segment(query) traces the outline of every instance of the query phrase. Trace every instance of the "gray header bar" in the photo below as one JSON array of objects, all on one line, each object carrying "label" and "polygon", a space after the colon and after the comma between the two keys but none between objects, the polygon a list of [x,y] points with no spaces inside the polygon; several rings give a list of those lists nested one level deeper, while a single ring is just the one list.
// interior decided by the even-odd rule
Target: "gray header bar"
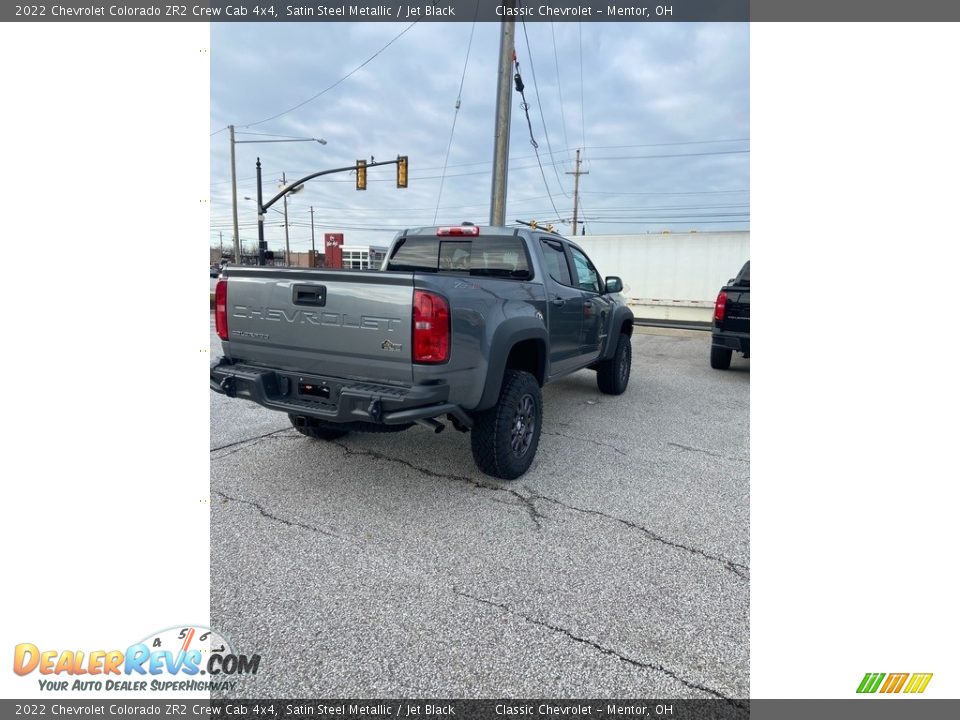
[{"label": "gray header bar", "polygon": [[446,22],[499,21],[509,17],[526,22],[630,21],[635,22],[679,21],[746,21],[749,17],[749,0],[634,0],[519,0],[515,3],[491,2],[487,0],[379,0],[281,0],[210,0],[183,4],[137,0],[118,1],[112,0],[63,0],[42,4],[4,6],[0,11],[0,20],[71,21],[294,22]]},{"label": "gray header bar", "polygon": [[444,716],[464,720],[521,717],[531,720],[555,720],[560,717],[624,720],[630,717],[667,720],[857,720],[939,720],[959,717],[960,700],[950,700],[897,697],[878,697],[837,700],[639,700],[555,699],[449,700],[249,699],[233,700],[176,698],[159,700],[119,699],[62,699],[51,696],[43,699],[23,700],[0,700],[0,717],[36,716],[53,717],[101,717],[113,720],[141,720],[145,717],[208,720],[219,717],[265,720],[299,717],[330,717],[339,720],[367,720],[378,716],[388,720]]},{"label": "gray header bar", "polygon": [[97,0],[62,0],[33,4],[3,4],[0,8],[0,22],[55,22],[153,21],[162,22],[362,22],[366,21],[407,22],[447,22],[500,21],[511,12],[516,19],[527,22],[804,21],[960,21],[960,3],[941,0],[711,0],[633,0],[520,0],[515,4],[482,0],[447,0],[443,2],[412,0],[372,2],[368,0],[305,0],[301,2],[261,0],[210,0],[182,4],[133,0],[117,2]]}]

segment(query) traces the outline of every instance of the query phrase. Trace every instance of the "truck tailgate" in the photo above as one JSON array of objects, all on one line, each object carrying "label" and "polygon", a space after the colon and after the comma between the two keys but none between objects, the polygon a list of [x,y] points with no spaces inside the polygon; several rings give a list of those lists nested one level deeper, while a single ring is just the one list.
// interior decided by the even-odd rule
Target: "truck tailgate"
[{"label": "truck tailgate", "polygon": [[727,294],[726,309],[726,316],[722,326],[725,331],[743,333],[750,333],[750,288],[728,287],[724,289]]},{"label": "truck tailgate", "polygon": [[247,363],[300,372],[405,385],[412,384],[411,334],[413,274],[324,270],[283,269],[269,268],[228,268],[224,274],[227,284],[228,341],[224,341],[224,351],[232,358]]}]

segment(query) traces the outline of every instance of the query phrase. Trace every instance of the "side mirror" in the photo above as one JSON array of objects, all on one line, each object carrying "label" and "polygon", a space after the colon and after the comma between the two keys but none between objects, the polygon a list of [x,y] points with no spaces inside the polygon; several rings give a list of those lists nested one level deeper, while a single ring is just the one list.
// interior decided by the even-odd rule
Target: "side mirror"
[{"label": "side mirror", "polygon": [[623,283],[621,278],[616,276],[610,276],[605,279],[605,294],[613,294],[621,292],[623,289]]}]

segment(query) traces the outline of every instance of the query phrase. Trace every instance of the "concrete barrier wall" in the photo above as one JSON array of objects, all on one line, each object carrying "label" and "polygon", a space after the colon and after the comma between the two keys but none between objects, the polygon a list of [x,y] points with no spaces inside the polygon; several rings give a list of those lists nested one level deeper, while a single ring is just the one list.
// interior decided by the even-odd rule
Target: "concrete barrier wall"
[{"label": "concrete barrier wall", "polygon": [[628,235],[589,235],[570,238],[583,247],[603,275],[619,275],[624,280],[624,294],[629,300],[637,317],[655,320],[668,320],[680,322],[709,322],[718,289],[735,275],[750,256],[749,231]]}]

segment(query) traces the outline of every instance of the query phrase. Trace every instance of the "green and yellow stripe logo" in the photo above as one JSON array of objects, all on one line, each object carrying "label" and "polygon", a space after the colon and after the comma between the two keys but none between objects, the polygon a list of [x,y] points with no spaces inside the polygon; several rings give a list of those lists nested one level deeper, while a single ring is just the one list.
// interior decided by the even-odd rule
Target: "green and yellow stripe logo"
[{"label": "green and yellow stripe logo", "polygon": [[868,672],[864,676],[856,691],[858,693],[907,693],[916,694],[923,693],[933,676],[933,673],[872,673]]}]

